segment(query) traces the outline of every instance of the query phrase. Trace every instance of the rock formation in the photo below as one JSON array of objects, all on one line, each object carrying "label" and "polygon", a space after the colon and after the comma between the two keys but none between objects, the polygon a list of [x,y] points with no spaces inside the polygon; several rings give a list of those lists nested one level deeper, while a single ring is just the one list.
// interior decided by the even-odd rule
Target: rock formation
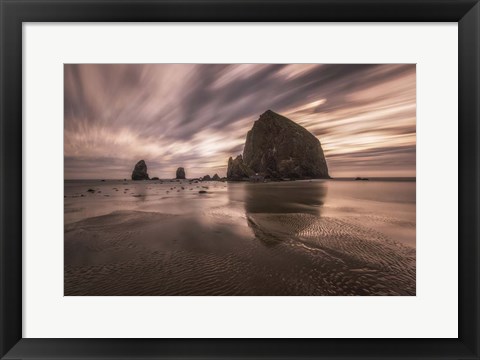
[{"label": "rock formation", "polygon": [[202,181],[211,181],[211,177],[209,175],[205,175],[202,179]]},{"label": "rock formation", "polygon": [[234,161],[230,158],[227,173],[228,180],[235,180],[246,175],[252,175],[256,173],[271,179],[280,179],[285,178],[294,179],[317,178],[329,178],[327,163],[319,140],[307,130],[291,120],[269,110],[261,115],[247,134],[243,155],[243,159],[238,156]]},{"label": "rock formation", "polygon": [[213,181],[219,181],[222,179],[218,176],[219,175],[215,173],[212,178]]},{"label": "rock formation", "polygon": [[144,160],[140,160],[135,166],[135,167],[132,173],[132,180],[149,180],[149,176],[147,172],[147,166]]},{"label": "rock formation", "polygon": [[238,155],[234,160],[232,157],[229,158],[227,172],[227,180],[233,181],[237,181],[248,180],[250,176],[255,175],[254,171],[249,168],[249,167],[245,165],[242,155]]},{"label": "rock formation", "polygon": [[177,167],[176,174],[176,179],[184,179],[186,178],[185,171],[183,167],[179,167],[178,169]]}]

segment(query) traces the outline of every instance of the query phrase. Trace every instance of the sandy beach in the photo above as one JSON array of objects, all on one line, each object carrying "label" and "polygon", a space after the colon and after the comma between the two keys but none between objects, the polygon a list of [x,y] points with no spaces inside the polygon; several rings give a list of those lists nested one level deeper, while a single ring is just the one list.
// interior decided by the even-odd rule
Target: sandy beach
[{"label": "sandy beach", "polygon": [[415,263],[415,181],[357,181],[323,180],[266,183],[262,184],[245,183],[170,181],[66,181],[65,186],[65,264],[64,295],[247,295],[295,295],[415,295]]}]

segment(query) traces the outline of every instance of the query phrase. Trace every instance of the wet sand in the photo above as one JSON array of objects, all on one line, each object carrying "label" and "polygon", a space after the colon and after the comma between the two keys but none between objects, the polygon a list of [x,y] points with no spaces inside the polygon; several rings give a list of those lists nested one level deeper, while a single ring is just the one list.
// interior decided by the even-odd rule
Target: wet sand
[{"label": "wet sand", "polygon": [[65,269],[64,295],[295,295],[415,295],[415,181],[346,181],[324,180],[258,184],[213,182],[192,184],[185,180],[181,182],[65,181]]}]

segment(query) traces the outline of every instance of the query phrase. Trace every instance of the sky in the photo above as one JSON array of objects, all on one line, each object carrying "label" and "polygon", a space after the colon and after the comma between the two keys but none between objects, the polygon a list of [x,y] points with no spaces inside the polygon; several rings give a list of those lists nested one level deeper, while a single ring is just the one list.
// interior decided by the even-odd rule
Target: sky
[{"label": "sky", "polygon": [[135,164],[142,159],[146,162],[150,177],[173,178],[178,167],[185,167],[187,178],[215,174],[225,177],[228,158],[242,153],[247,132],[263,112],[270,109],[302,125],[321,141],[331,177],[415,177],[416,170],[416,69],[414,64],[154,64],[65,64],[64,69],[64,153],[65,179],[129,179]]}]

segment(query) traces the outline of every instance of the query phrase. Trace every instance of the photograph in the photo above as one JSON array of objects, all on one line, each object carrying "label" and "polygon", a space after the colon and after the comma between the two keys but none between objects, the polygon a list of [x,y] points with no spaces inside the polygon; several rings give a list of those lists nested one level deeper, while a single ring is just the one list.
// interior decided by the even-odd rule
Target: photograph
[{"label": "photograph", "polygon": [[188,64],[63,64],[64,118],[64,254],[63,296],[416,296],[416,64]]}]

